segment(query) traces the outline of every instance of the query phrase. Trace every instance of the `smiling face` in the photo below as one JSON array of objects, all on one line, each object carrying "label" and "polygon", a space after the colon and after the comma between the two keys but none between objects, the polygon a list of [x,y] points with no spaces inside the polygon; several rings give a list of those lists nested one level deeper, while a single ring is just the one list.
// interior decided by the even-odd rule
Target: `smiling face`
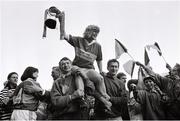
[{"label": "smiling face", "polygon": [[72,65],[72,64],[70,60],[62,60],[59,65],[61,70],[63,73],[67,73],[71,71]]},{"label": "smiling face", "polygon": [[117,62],[113,62],[109,63],[109,64],[107,68],[109,72],[109,74],[113,75],[111,76],[116,76],[117,73],[119,69],[119,66]]},{"label": "smiling face", "polygon": [[12,84],[15,85],[17,85],[18,79],[18,75],[16,74],[12,74],[8,81]]},{"label": "smiling face", "polygon": [[152,79],[150,78],[148,78],[144,80],[144,84],[148,90],[152,90],[154,87],[154,83]]},{"label": "smiling face", "polygon": [[98,35],[100,30],[98,26],[93,25],[89,25],[86,29],[84,33],[84,38],[85,38],[89,41],[95,40],[96,39]]}]

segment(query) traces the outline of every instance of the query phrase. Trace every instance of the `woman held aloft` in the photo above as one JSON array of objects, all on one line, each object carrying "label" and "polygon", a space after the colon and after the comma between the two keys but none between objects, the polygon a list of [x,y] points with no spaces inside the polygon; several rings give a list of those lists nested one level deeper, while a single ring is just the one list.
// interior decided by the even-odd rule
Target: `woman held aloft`
[{"label": "woman held aloft", "polygon": [[14,110],[11,117],[11,120],[36,120],[37,116],[35,112],[36,111],[40,100],[42,100],[49,97],[49,93],[41,88],[39,83],[36,81],[38,76],[38,69],[33,67],[27,67],[24,72],[22,76],[21,77],[22,82],[19,84],[14,93],[13,101],[14,105],[15,105]]}]

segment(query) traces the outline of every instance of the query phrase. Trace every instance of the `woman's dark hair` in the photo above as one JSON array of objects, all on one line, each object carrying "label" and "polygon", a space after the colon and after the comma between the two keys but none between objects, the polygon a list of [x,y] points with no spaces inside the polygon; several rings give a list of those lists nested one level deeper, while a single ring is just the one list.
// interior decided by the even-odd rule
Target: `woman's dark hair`
[{"label": "woman's dark hair", "polygon": [[8,81],[10,79],[13,74],[19,75],[15,72],[12,72],[8,74],[7,79]]},{"label": "woman's dark hair", "polygon": [[29,78],[35,79],[33,76],[34,71],[35,72],[38,72],[38,69],[33,67],[27,67],[23,73],[21,77],[21,80],[24,81]]}]

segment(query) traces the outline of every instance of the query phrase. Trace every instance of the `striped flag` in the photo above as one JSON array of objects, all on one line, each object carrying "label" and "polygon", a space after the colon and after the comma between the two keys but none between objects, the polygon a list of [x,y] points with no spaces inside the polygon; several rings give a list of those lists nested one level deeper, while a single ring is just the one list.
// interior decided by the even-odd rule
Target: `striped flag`
[{"label": "striped flag", "polygon": [[130,60],[128,61],[124,64],[123,65],[124,70],[132,77],[134,69],[135,63],[133,60]]},{"label": "striped flag", "polygon": [[161,57],[162,53],[161,50],[157,42],[155,42],[154,45],[155,45],[157,49],[156,49]]},{"label": "striped flag", "polygon": [[144,50],[144,63],[145,65],[149,65],[150,61],[148,54],[145,48]]},{"label": "striped flag", "polygon": [[161,50],[157,42],[156,42],[152,45],[148,45],[146,46],[149,51],[151,47],[152,48],[156,50],[157,50],[158,53],[161,57],[162,53]]},{"label": "striped flag", "polygon": [[145,86],[143,82],[144,77],[146,77],[146,73],[145,72],[142,68],[143,67],[139,67],[138,72],[138,80],[137,89],[145,89]]},{"label": "striped flag", "polygon": [[115,40],[115,55],[116,59],[119,59],[120,57],[123,53],[127,53],[127,49],[126,48],[121,42],[116,39]]}]

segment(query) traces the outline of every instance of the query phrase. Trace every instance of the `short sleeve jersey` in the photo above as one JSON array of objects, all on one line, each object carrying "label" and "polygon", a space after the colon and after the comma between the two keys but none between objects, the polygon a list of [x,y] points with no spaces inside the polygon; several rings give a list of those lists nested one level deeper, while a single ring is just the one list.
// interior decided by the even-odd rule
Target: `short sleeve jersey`
[{"label": "short sleeve jersey", "polygon": [[82,68],[93,69],[94,69],[94,68],[93,64],[95,60],[97,61],[101,61],[102,59],[102,54],[101,45],[98,43],[96,41],[90,44],[89,44],[87,40],[81,37],[75,37],[70,35],[68,42],[75,48],[75,57],[73,61],[73,65],[75,65]]}]

